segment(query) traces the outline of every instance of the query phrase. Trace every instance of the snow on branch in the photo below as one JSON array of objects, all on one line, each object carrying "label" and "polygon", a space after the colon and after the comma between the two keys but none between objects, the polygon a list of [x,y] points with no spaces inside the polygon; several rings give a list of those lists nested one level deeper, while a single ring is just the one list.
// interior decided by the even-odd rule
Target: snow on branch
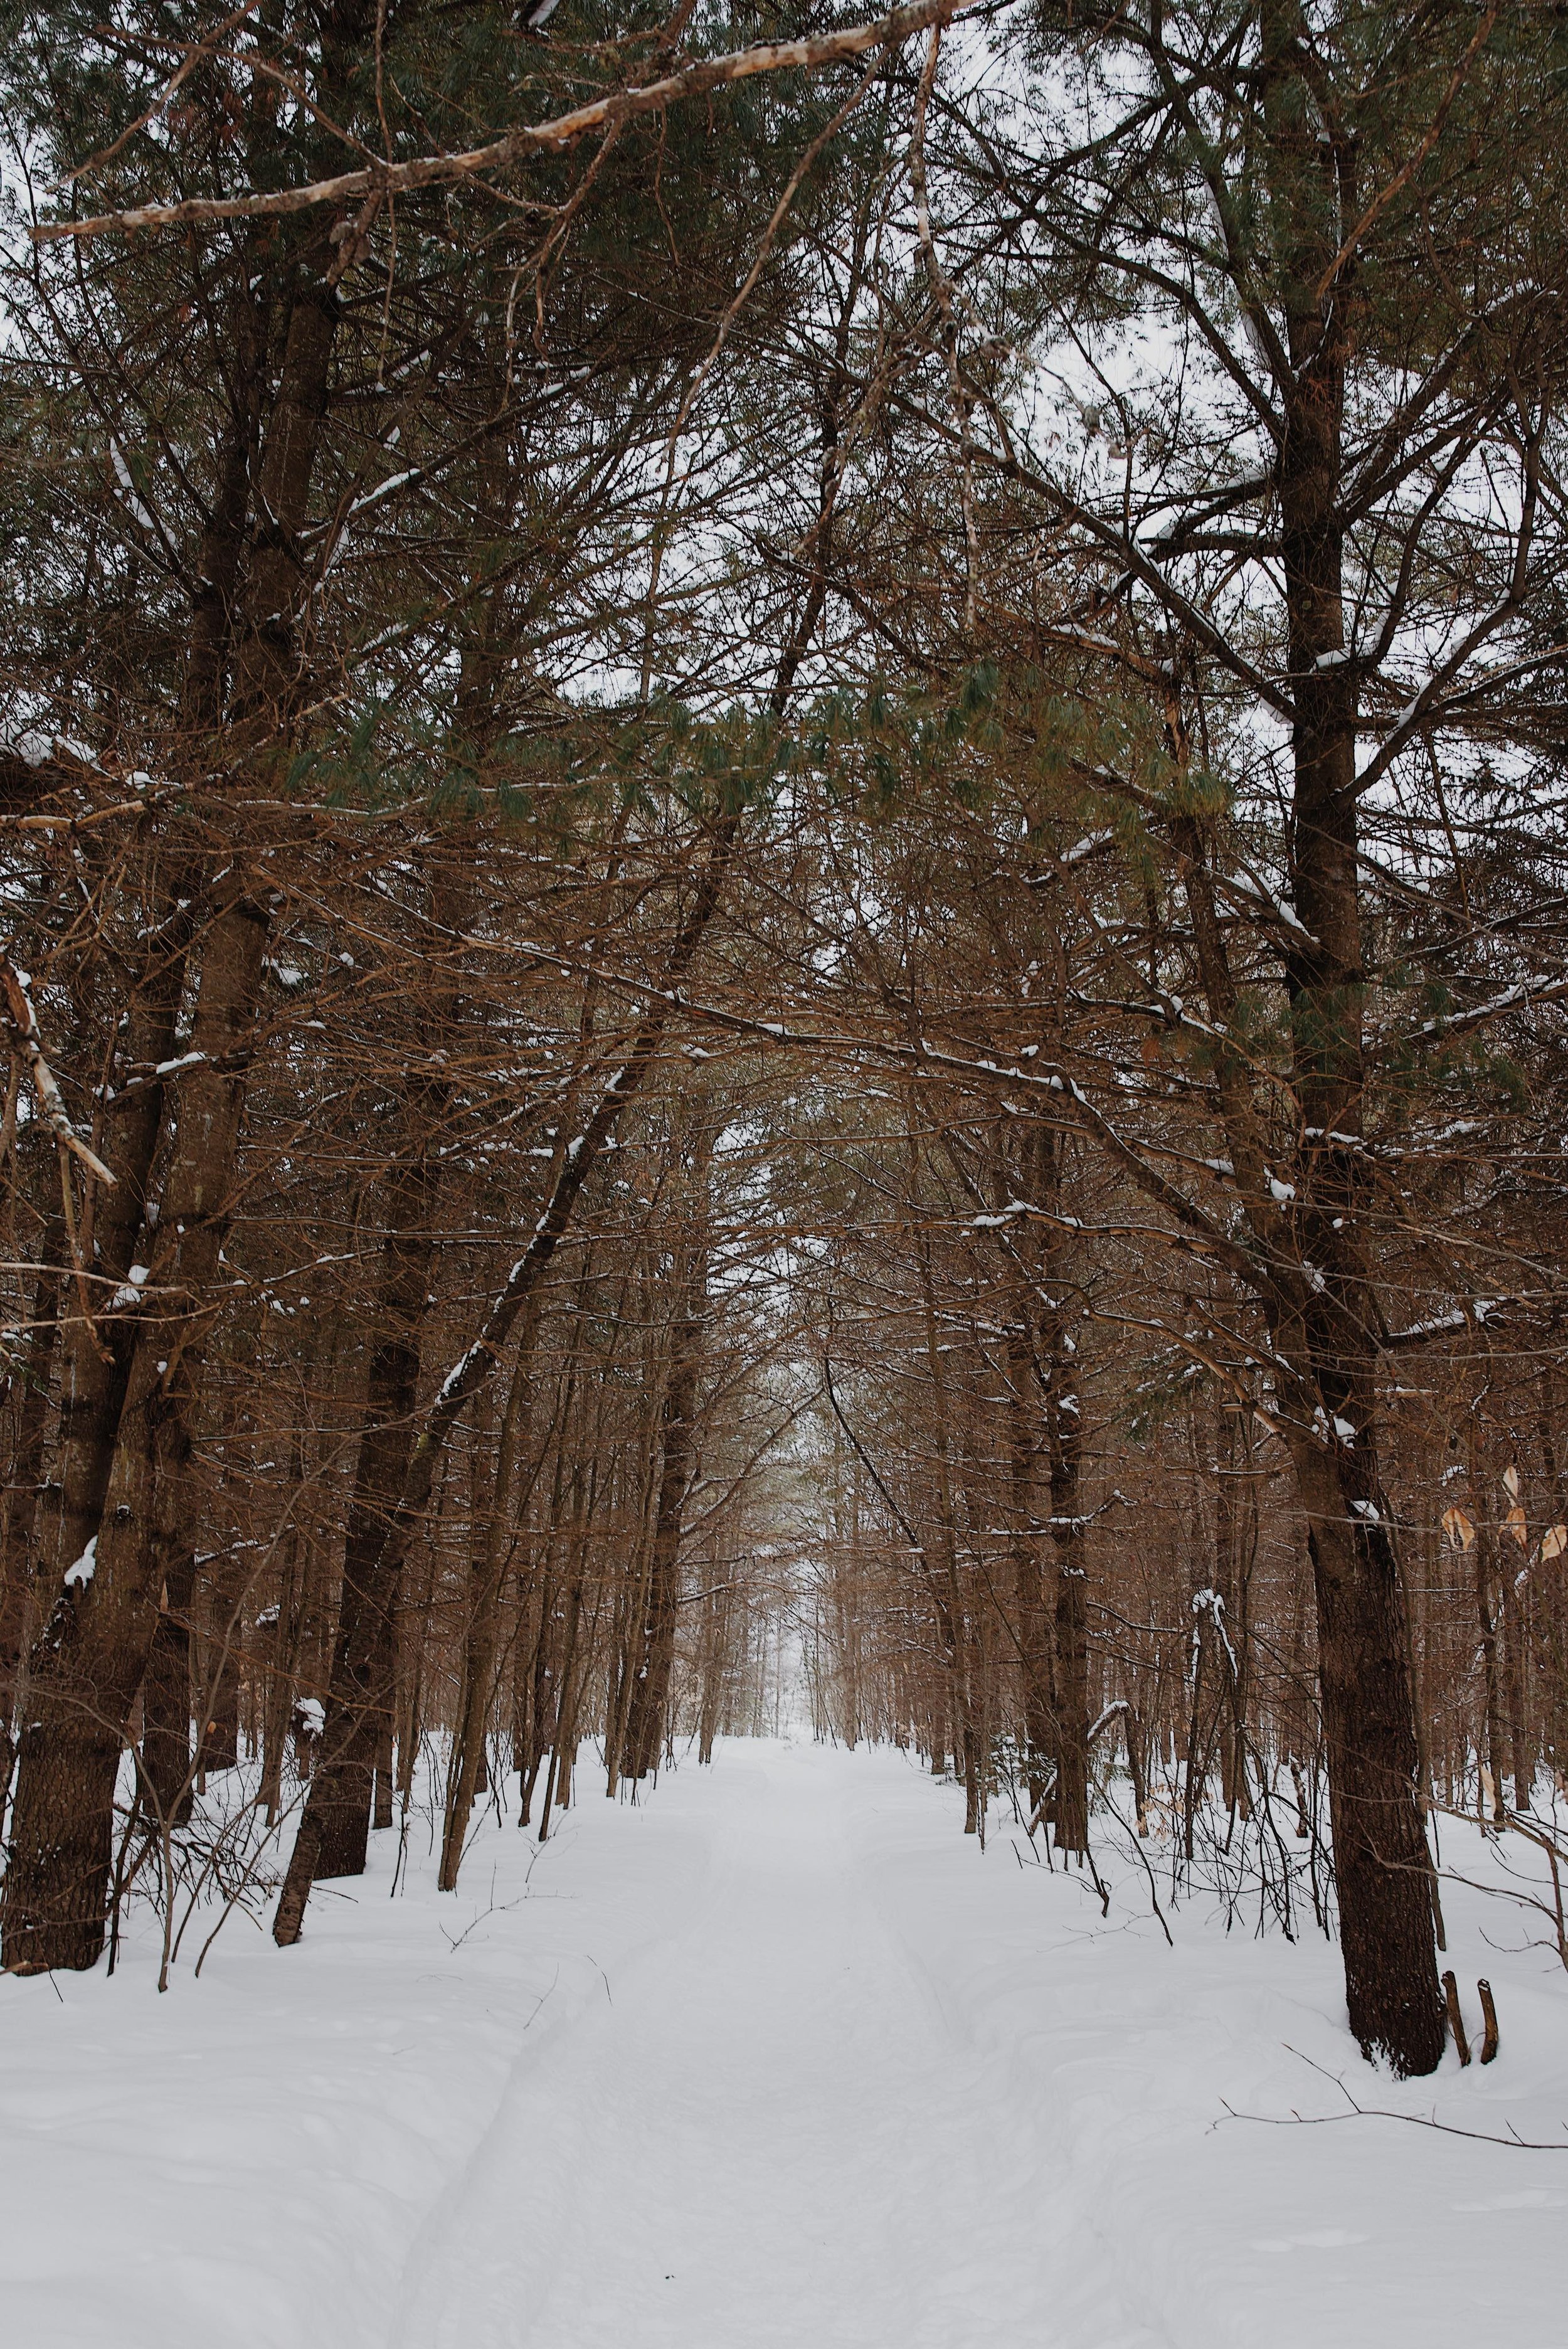
[{"label": "snow on branch", "polygon": [[27,1066],[44,1116],[61,1144],[77,1157],[95,1177],[111,1187],[116,1176],[76,1133],[57,1081],[43,1053],[27,974],[15,968],[6,957],[0,956],[0,1019],[10,1031],[15,1050]]},{"label": "snow on branch", "polygon": [[[613,130],[624,122],[758,75],[785,70],[812,70],[895,46],[914,33],[949,19],[958,0],[915,0],[869,24],[814,36],[759,44],[687,66],[646,86],[624,88],[540,124],[517,126],[475,149],[391,163],[377,160],[360,169],[283,190],[143,205],[81,219],[47,222],[29,230],[36,243],[113,233],[248,217],[286,215],[362,198],[377,208],[388,195],[468,180],[511,166],[530,155],[556,151],[586,133]],[[350,242],[357,242],[358,229],[346,224]]]}]

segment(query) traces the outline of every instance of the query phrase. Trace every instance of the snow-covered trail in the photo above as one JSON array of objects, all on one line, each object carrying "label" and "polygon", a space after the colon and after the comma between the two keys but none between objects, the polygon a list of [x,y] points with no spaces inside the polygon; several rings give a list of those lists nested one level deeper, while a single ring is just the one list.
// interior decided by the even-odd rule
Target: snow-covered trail
[{"label": "snow-covered trail", "polygon": [[643,1951],[616,1975],[603,2002],[513,2087],[459,2199],[414,2249],[397,2342],[413,2349],[784,2349],[1030,2342],[1045,2349],[1058,2337],[1045,2307],[1037,2198],[1041,2148],[976,2052],[957,2038],[871,1893],[841,1767],[809,1746],[728,1761],[705,1808],[707,1873],[678,1933]]},{"label": "snow-covered trail", "polygon": [[[902,1754],[736,1740],[708,1770],[686,1763],[635,1806],[606,1803],[592,1778],[542,1852],[511,1826],[483,1825],[457,1896],[437,1895],[429,1829],[414,1836],[396,1899],[394,1837],[377,1837],[364,1880],[319,1889],[296,1951],[235,1917],[194,1982],[189,1950],[160,1998],[151,1919],[138,1914],[119,1973],[0,1982],[0,2342],[38,2349],[1466,2349],[1568,2338],[1561,2249],[1568,2159],[1348,2114],[1336,2077],[1384,2112],[1568,2145],[1568,1988],[1556,1958],[1492,1903],[1449,1887],[1450,1955],[1470,2003],[1478,1973],[1495,1984],[1504,2038],[1497,2064],[1399,2085],[1363,2066],[1346,2031],[1338,1952],[1319,1936],[1251,1938],[1191,1902],[1159,1929],[1143,1866],[1105,1848],[1110,1914],[1077,1870],[1048,1872],[1005,1822],[982,1851],[961,1833],[962,1796]],[[1491,1866],[1472,1831],[1462,1865]]]}]

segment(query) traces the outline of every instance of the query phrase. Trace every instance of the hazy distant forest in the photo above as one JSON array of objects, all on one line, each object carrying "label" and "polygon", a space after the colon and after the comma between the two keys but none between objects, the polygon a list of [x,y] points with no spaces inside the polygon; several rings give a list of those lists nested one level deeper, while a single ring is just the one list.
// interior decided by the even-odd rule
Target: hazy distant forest
[{"label": "hazy distant forest", "polygon": [[786,1672],[804,1675],[820,1735],[901,1742],[964,1782],[969,1829],[1017,1816],[1068,1866],[1141,1849],[1162,1898],[1201,1873],[1252,1929],[1336,1935],[1361,2047],[1421,2075],[1445,2046],[1441,1899],[1429,1815],[1457,1810],[1549,1847],[1568,1757],[1568,11],[1545,0],[920,0],[901,9],[361,0],[5,0],[0,416],[0,1019],[5,1030],[0,1768],[7,1806],[0,1951],[12,1971],[96,1965],[130,1902],[263,1913],[283,1946],[310,1932],[309,1897],[431,1801],[445,1887],[490,1805],[545,1836],[562,1806],[634,1792],[676,1748],[770,1724]]}]

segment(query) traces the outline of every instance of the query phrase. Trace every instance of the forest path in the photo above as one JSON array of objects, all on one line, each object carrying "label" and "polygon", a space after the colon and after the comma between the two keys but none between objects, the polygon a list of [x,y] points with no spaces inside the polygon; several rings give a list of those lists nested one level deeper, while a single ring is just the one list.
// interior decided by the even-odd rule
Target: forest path
[{"label": "forest path", "polygon": [[[36,2349],[1467,2349],[1563,2339],[1561,2242],[1568,2205],[1568,2158],[1485,2142],[1508,2131],[1560,2146],[1568,2118],[1568,2039],[1561,1966],[1483,1892],[1447,1886],[1449,1957],[1467,1992],[1482,1972],[1495,1984],[1504,2039],[1497,2063],[1399,2085],[1362,2066],[1346,2030],[1338,1950],[1317,1934],[1254,1936],[1208,1899],[1171,1909],[1167,1947],[1142,1860],[1099,1831],[1108,1914],[1087,1873],[1045,1866],[1003,1806],[985,1850],[962,1832],[962,1794],[903,1753],[731,1739],[706,1769],[688,1757],[636,1804],[606,1802],[586,1751],[580,1796],[544,1846],[487,1811],[455,1896],[437,1893],[435,1783],[399,1837],[377,1836],[366,1878],[319,1888],[296,1951],[235,1915],[194,1980],[195,1930],[161,1998],[156,1917],[134,1907],[116,1973],[0,1980],[0,2340]],[[1449,1824],[1444,1853],[1462,1875],[1498,1867],[1495,1854]],[[1336,2075],[1367,2104],[1479,2137],[1347,2116]],[[1152,1839],[1147,1858],[1169,1899],[1168,1847]],[[1293,2111],[1348,2121],[1296,2128]]]},{"label": "forest path", "polygon": [[778,1745],[728,1753],[680,1806],[707,1846],[699,1890],[677,1922],[611,1971],[606,1995],[514,2076],[478,2159],[409,2258],[398,2349],[798,2349],[1048,2348],[1058,2340],[1039,2230],[1043,2147],[988,2057],[956,2035],[875,1889],[876,1781],[831,1751]]}]

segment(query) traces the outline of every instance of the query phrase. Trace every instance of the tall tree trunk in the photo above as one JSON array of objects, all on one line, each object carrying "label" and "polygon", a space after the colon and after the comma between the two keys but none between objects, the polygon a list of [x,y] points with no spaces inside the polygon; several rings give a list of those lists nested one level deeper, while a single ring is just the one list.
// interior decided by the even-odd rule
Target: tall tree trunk
[{"label": "tall tree trunk", "polygon": [[[1303,1133],[1291,1199],[1271,1219],[1264,1150],[1239,1061],[1222,1047],[1215,1079],[1232,1130],[1232,1159],[1275,1268],[1262,1281],[1276,1354],[1295,1371],[1291,1449],[1314,1569],[1322,1699],[1349,2021],[1362,2049],[1410,2076],[1435,2069],[1444,2045],[1411,1690],[1390,1518],[1380,1479],[1377,1371],[1379,1316],[1367,1223],[1367,1162],[1359,1145],[1367,1074],[1357,777],[1357,686],[1345,646],[1343,434],[1354,264],[1337,270],[1341,207],[1355,160],[1320,134],[1301,0],[1263,0],[1260,59],[1270,238],[1285,341],[1275,385],[1284,419],[1276,474],[1293,719],[1292,892],[1295,916],[1286,963],[1295,1090]],[[1222,962],[1202,887],[1189,890],[1201,953],[1215,976]],[[1228,984],[1210,978],[1211,1015],[1229,1019]]]},{"label": "tall tree trunk", "polygon": [[574,1473],[568,1592],[557,1702],[557,1713],[550,1769],[543,1791],[538,1835],[541,1844],[547,1839],[552,1806],[564,1810],[570,1802],[583,1678],[578,1674],[577,1657],[583,1608],[584,1563],[587,1532],[596,1499],[596,1465],[584,1472],[581,1464]]},{"label": "tall tree trunk", "polygon": [[517,1514],[528,1505],[531,1485],[519,1490],[529,1448],[534,1344],[540,1319],[537,1300],[524,1319],[501,1424],[494,1492],[485,1524],[476,1531],[471,1557],[469,1599],[449,1795],[438,1880],[438,1889],[454,1891],[485,1758],[485,1733],[495,1692],[502,1591],[514,1542]]},{"label": "tall tree trunk", "polygon": [[[154,1635],[164,1578],[163,1530],[179,1515],[218,1258],[232,1209],[247,1075],[248,1043],[258,1000],[272,898],[271,876],[248,874],[235,857],[207,890],[207,928],[188,1068],[181,1077],[149,1291],[192,1300],[186,1319],[126,1309],[133,1327],[128,1361],[114,1349],[113,1379],[82,1419],[82,1458],[73,1472],[63,1517],[64,1539],[83,1538],[80,1570],[59,1591],[31,1661],[32,1700],[23,1737],[0,1937],[8,1970],[90,1967],[102,1947],[110,1867],[113,1799],[124,1737]],[[326,389],[337,304],[333,287],[305,269],[294,302],[256,500],[267,531],[252,551],[230,734],[231,749],[269,777],[281,757],[295,679],[294,626],[306,585],[297,554]],[[170,964],[149,994],[150,1018],[171,1012]],[[128,1234],[140,1229],[139,1195],[116,1207]]]},{"label": "tall tree trunk", "polygon": [[1026,1326],[1016,1323],[1007,1334],[1008,1402],[1014,1596],[1017,1619],[1025,1738],[1025,1763],[1032,1816],[1045,1797],[1047,1767],[1054,1749],[1053,1722],[1057,1699],[1053,1664],[1053,1627],[1047,1609],[1037,1516],[1039,1451],[1034,1351]]},{"label": "tall tree trunk", "polygon": [[[704,1602],[703,1664],[698,1732],[700,1764],[710,1764],[729,1667],[728,1638],[731,1593],[717,1588],[711,1590]],[[851,1730],[859,1723],[851,1695]],[[852,1748],[857,1737],[848,1733],[845,1740]]]},{"label": "tall tree trunk", "polygon": [[320,1766],[313,1780],[309,1809],[316,1842],[313,1871],[318,1878],[362,1874],[366,1866],[377,1751],[384,1713],[390,1704],[397,1579],[385,1566],[388,1532],[402,1495],[414,1440],[423,1331],[434,1251],[433,1215],[440,1171],[431,1134],[396,1167],[387,1186],[387,1227],[381,1253],[366,1382],[366,1414],[345,1541],[342,1590]]},{"label": "tall tree trunk", "polygon": [[[79,1968],[94,1964],[102,1944],[109,1871],[113,1796],[123,1740],[154,1635],[166,1573],[162,1534],[190,1455],[189,1424],[207,1324],[199,1317],[173,1326],[162,1317],[138,1326],[112,1464],[91,1563],[62,1588],[31,1659],[29,1719],[23,1735],[4,1909],[5,1962],[9,1969]],[[154,1268],[159,1288],[206,1300],[229,1216],[244,1081],[222,1067],[250,1027],[259,986],[265,921],[236,887],[214,926],[205,956],[192,1046],[203,1061],[184,1078],[162,1220],[169,1257]]]},{"label": "tall tree trunk", "polygon": [[261,1729],[262,1776],[257,1800],[269,1826],[274,1825],[282,1806],[283,1771],[288,1724],[293,1708],[302,1609],[300,1604],[304,1537],[296,1512],[304,1480],[304,1440],[296,1435],[293,1448],[290,1486],[294,1506],[284,1538],[279,1599],[270,1625],[261,1625],[266,1635]]},{"label": "tall tree trunk", "polygon": [[142,1684],[142,1725],[139,1754],[143,1797],[158,1826],[183,1825],[190,1814],[193,1779],[191,1737],[192,1624],[196,1569],[194,1553],[187,1541],[165,1570],[160,1603]]},{"label": "tall tree trunk", "polygon": [[15,1751],[13,1722],[23,1682],[19,1669],[28,1642],[35,1604],[35,1530],[38,1521],[49,1410],[51,1365],[56,1347],[59,1272],[65,1259],[66,1236],[63,1213],[45,1214],[37,1276],[34,1286],[27,1342],[13,1377],[20,1391],[15,1401],[15,1433],[4,1499],[4,1519],[0,1537],[0,1819],[8,1800]]},{"label": "tall tree trunk", "polygon": [[656,1767],[664,1737],[678,1608],[684,1505],[692,1476],[696,1441],[695,1406],[705,1339],[707,1257],[704,1250],[689,1268],[683,1288],[683,1309],[673,1325],[661,1422],[662,1454],[651,1550],[647,1600],[634,1668],[626,1738],[629,1775],[643,1780]]},{"label": "tall tree trunk", "polygon": [[[934,1600],[943,1627],[952,1677],[954,1758],[965,1789],[965,1834],[981,1831],[983,1794],[973,1671],[973,1637],[960,1572],[953,1470],[951,1413],[939,1336],[929,1231],[922,1225],[912,1229],[919,1287],[926,1371],[935,1426],[934,1455],[939,1563],[932,1578]],[[912,1217],[919,1209],[922,1167],[921,1119],[913,1087],[908,1093],[907,1158],[907,1209]]]},{"label": "tall tree trunk", "polygon": [[[1085,1855],[1088,1847],[1088,1697],[1087,1597],[1087,1538],[1082,1494],[1083,1415],[1075,1344],[1059,1296],[1067,1273],[1059,1249],[1051,1249],[1043,1267],[1043,1287],[1051,1299],[1042,1327],[1050,1502],[1050,1530],[1057,1559],[1054,1742],[1057,1769],[1054,1838],[1058,1848]],[[1048,1206],[1060,1212],[1066,1137],[1052,1135],[1047,1175]]]}]

